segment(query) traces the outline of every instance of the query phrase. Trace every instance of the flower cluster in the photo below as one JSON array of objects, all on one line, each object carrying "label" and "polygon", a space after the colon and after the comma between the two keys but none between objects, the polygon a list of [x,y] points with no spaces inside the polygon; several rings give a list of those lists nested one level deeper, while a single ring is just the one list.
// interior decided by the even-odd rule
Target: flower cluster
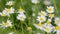
[{"label": "flower cluster", "polygon": [[[38,29],[42,30],[48,33],[55,32],[59,33],[60,29],[60,18],[59,18],[55,16],[54,15],[54,7],[52,6],[47,6],[46,12],[44,11],[40,11],[42,12],[38,13],[38,17],[37,18],[38,24],[34,24],[34,26]],[[53,25],[52,26],[52,24],[53,24]]]},{"label": "flower cluster", "polygon": [[18,20],[24,21],[26,19],[26,15],[24,14],[25,10],[24,11],[21,7],[18,9],[18,13],[19,13],[17,17]]},{"label": "flower cluster", "polygon": [[[15,13],[15,9],[12,7],[10,6],[14,5],[14,1],[10,1],[6,3],[7,6],[8,4],[9,8],[5,8],[1,13],[0,11],[0,16],[4,17],[8,17],[6,22],[4,21],[2,21],[1,25],[0,23],[1,27],[5,28],[4,29],[7,27],[12,27],[12,25],[13,25],[11,20],[10,19],[11,15]],[[18,10],[17,14],[19,15],[16,17],[18,20],[24,21],[26,19],[26,15],[24,14],[25,10],[24,10],[20,7]]]},{"label": "flower cluster", "polygon": [[[49,0],[44,0],[42,4],[44,4],[47,5],[47,7],[45,11],[42,10],[40,11],[40,9],[43,7],[41,5],[38,4],[41,3],[41,0],[30,0],[31,1],[32,10],[31,7],[29,6],[30,4],[28,4],[29,1],[27,2],[25,0],[23,1],[23,0],[19,0],[21,2],[19,3],[17,0],[12,1],[12,0],[7,2],[5,5],[6,5],[6,8],[3,9],[3,10],[0,12],[0,16],[2,20],[1,19],[0,28],[3,28],[3,29],[11,29],[14,30],[14,32],[13,31],[8,33],[8,34],[15,34],[15,31],[19,30],[19,34],[20,34],[20,31],[21,31],[21,34],[25,34],[25,32],[28,32],[28,34],[32,34],[33,33],[33,34],[40,34],[40,32],[35,33],[35,31],[37,31],[38,30],[39,31],[38,29],[40,29],[40,31],[42,31],[48,34],[50,34],[52,32],[54,34],[56,32],[56,34],[60,34],[60,18],[55,16],[54,12],[55,10],[54,10],[54,6],[48,6],[49,5],[52,3]],[[19,8],[14,6],[14,4],[18,2],[18,4],[21,4],[21,5],[19,5]],[[26,5],[28,5],[28,7]],[[28,10],[27,12],[26,10]],[[28,11],[30,11],[29,13]],[[14,1],[17,1],[17,2]],[[37,29],[37,30],[34,30]],[[22,2],[24,2],[22,3]],[[27,4],[25,5],[25,4]],[[25,9],[27,9],[25,10]],[[34,26],[36,26],[34,27]],[[18,6],[18,5],[17,5]],[[25,7],[26,7],[26,8]],[[24,8],[25,8],[25,9]],[[40,12],[39,11],[40,11]],[[6,19],[5,19],[6,18]],[[5,20],[4,20],[5,19]],[[36,23],[35,23],[36,22]],[[36,28],[35,28],[36,27]],[[5,33],[4,33],[5,34]]]}]

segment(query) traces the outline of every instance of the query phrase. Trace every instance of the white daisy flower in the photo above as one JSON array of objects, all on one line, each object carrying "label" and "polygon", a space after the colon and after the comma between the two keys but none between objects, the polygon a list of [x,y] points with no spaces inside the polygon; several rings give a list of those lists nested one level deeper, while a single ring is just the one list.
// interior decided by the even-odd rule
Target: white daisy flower
[{"label": "white daisy flower", "polygon": [[50,23],[51,21],[49,18],[47,22],[43,24],[44,30],[45,31],[48,33],[50,33],[52,30],[53,32],[54,26]]},{"label": "white daisy flower", "polygon": [[5,13],[10,14],[14,13],[14,9],[15,10],[12,6],[11,8],[5,8],[5,10],[3,10]]},{"label": "white daisy flower", "polygon": [[50,1],[46,0],[45,0],[42,2],[46,5],[50,5],[52,3]]},{"label": "white daisy flower", "polygon": [[31,2],[35,4],[39,3],[39,0],[31,0]]},{"label": "white daisy flower", "polygon": [[11,6],[14,4],[14,1],[10,1],[5,4]]},{"label": "white daisy flower", "polygon": [[44,28],[44,31],[48,32],[46,33],[51,33],[52,30],[53,32],[53,27],[47,26]]},{"label": "white daisy flower", "polygon": [[19,8],[18,11],[18,13],[24,13],[26,11],[21,8]]},{"label": "white daisy flower", "polygon": [[48,14],[48,16],[52,19],[54,16],[54,14]]},{"label": "white daisy flower", "polygon": [[7,33],[10,34],[14,34],[14,32],[9,32],[11,33]]},{"label": "white daisy flower", "polygon": [[17,19],[23,21],[27,18],[26,17],[24,14],[18,14]]},{"label": "white daisy flower", "polygon": [[54,11],[54,7],[53,6],[49,6],[49,8],[47,5],[47,10],[45,10],[49,13],[53,13]]},{"label": "white daisy flower", "polygon": [[60,26],[55,26],[54,28],[54,32],[57,31],[59,31],[60,30]]},{"label": "white daisy flower", "polygon": [[6,13],[2,12],[0,12],[1,17],[2,16],[6,16]]},{"label": "white daisy flower", "polygon": [[4,8],[6,9],[2,11],[9,17],[10,15],[10,14],[14,13],[14,9],[15,10],[12,6],[11,8]]},{"label": "white daisy flower", "polygon": [[55,24],[59,26],[60,26],[60,18],[56,17],[55,20]]},{"label": "white daisy flower", "polygon": [[3,28],[8,27],[12,27],[12,22],[9,20],[6,21],[8,22],[2,22],[2,23],[1,27],[5,27]]},{"label": "white daisy flower", "polygon": [[43,29],[43,24],[41,23],[37,23],[39,24],[32,24],[38,29],[43,30],[44,28]]},{"label": "white daisy flower", "polygon": [[38,15],[43,16],[47,16],[47,13],[44,11],[42,11],[38,13]]},{"label": "white daisy flower", "polygon": [[38,16],[37,19],[39,22],[43,22],[46,21],[46,17],[44,16]]}]

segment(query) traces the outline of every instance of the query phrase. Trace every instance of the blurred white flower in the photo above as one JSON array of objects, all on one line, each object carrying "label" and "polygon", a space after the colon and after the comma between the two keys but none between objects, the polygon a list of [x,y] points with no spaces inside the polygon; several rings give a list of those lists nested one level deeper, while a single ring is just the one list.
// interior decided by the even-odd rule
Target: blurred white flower
[{"label": "blurred white flower", "polygon": [[42,11],[38,13],[38,15],[43,16],[47,16],[47,13],[44,11]]},{"label": "blurred white flower", "polygon": [[54,14],[48,14],[49,17],[52,18],[54,17]]},{"label": "blurred white flower", "polygon": [[31,0],[31,2],[35,4],[39,3],[39,0]]},{"label": "blurred white flower", "polygon": [[47,26],[44,28],[44,31],[48,32],[46,33],[51,33],[53,31],[53,27]]},{"label": "blurred white flower", "polygon": [[60,26],[55,26],[54,29],[53,33],[54,32],[56,32],[56,34],[60,34]]},{"label": "blurred white flower", "polygon": [[7,33],[10,34],[14,34],[14,32],[9,32],[11,33]]},{"label": "blurred white flower", "polygon": [[2,22],[1,27],[5,28],[6,27],[12,27],[12,22],[9,20],[6,21],[8,22]]},{"label": "blurred white flower", "polygon": [[18,13],[24,13],[26,11],[21,8],[19,8],[18,11]]},{"label": "blurred white flower", "polygon": [[26,17],[24,14],[18,14],[17,19],[23,21],[27,18]]},{"label": "blurred white flower", "polygon": [[59,26],[60,26],[60,18],[56,17],[55,20],[55,24]]},{"label": "blurred white flower", "polygon": [[49,13],[53,13],[54,11],[54,7],[53,6],[49,6],[48,8],[48,5],[46,11]]},{"label": "blurred white flower", "polygon": [[43,24],[44,30],[45,31],[48,33],[49,33],[54,30],[54,27],[51,23],[51,19],[47,19],[49,20],[47,22]]},{"label": "blurred white flower", "polygon": [[32,24],[38,29],[43,30],[43,24],[41,23],[37,23],[39,24]]},{"label": "blurred white flower", "polygon": [[10,14],[14,13],[14,9],[15,10],[12,6],[11,8],[6,8],[2,11],[8,16],[10,16]]},{"label": "blurred white flower", "polygon": [[14,1],[10,1],[5,4],[11,6],[14,4]]},{"label": "blurred white flower", "polygon": [[1,17],[2,16],[6,16],[6,13],[4,12],[0,12]]},{"label": "blurred white flower", "polygon": [[46,0],[45,0],[42,2],[46,5],[50,5],[52,3],[50,1]]},{"label": "blurred white flower", "polygon": [[60,26],[55,26],[54,28],[54,32],[57,31],[59,31],[60,30]]},{"label": "blurred white flower", "polygon": [[39,22],[43,22],[46,21],[46,17],[44,16],[38,16],[37,19]]},{"label": "blurred white flower", "polygon": [[12,6],[11,8],[5,8],[5,10],[3,10],[4,12],[9,14],[14,13],[14,9],[15,10]]}]

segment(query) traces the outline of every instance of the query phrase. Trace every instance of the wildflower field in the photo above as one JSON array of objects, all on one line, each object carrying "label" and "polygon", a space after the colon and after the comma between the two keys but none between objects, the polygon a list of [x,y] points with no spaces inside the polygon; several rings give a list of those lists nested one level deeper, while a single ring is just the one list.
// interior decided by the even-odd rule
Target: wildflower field
[{"label": "wildflower field", "polygon": [[0,0],[0,34],[60,34],[60,0]]}]

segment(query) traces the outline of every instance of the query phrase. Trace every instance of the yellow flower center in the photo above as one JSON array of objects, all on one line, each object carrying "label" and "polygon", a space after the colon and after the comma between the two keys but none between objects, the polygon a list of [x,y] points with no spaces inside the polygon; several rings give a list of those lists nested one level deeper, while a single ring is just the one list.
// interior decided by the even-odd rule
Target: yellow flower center
[{"label": "yellow flower center", "polygon": [[52,8],[48,8],[48,11],[51,12],[52,10]]},{"label": "yellow flower center", "polygon": [[33,29],[31,27],[27,27],[27,31],[28,29],[29,31]]},{"label": "yellow flower center", "polygon": [[7,16],[4,14],[0,15],[3,16]]},{"label": "yellow flower center", "polygon": [[49,17],[54,17],[54,14],[49,14]]},{"label": "yellow flower center", "polygon": [[58,23],[59,21],[60,20],[56,20],[55,23]]},{"label": "yellow flower center", "polygon": [[23,12],[23,9],[21,8],[18,10],[21,12]]},{"label": "yellow flower center", "polygon": [[51,29],[49,28],[45,28],[45,30],[49,31]]},{"label": "yellow flower center", "polygon": [[7,22],[3,25],[8,26],[10,24]]},{"label": "yellow flower center", "polygon": [[58,26],[55,27],[56,30],[60,30],[60,27]]},{"label": "yellow flower center", "polygon": [[12,11],[9,9],[5,10],[9,13]]},{"label": "yellow flower center", "polygon": [[23,17],[24,16],[20,16],[21,20]]},{"label": "yellow flower center", "polygon": [[41,16],[45,15],[44,14],[44,12],[40,13]]},{"label": "yellow flower center", "polygon": [[38,26],[42,27],[42,24],[40,23],[39,22]]},{"label": "yellow flower center", "polygon": [[45,19],[41,18],[40,18],[41,21]]}]

